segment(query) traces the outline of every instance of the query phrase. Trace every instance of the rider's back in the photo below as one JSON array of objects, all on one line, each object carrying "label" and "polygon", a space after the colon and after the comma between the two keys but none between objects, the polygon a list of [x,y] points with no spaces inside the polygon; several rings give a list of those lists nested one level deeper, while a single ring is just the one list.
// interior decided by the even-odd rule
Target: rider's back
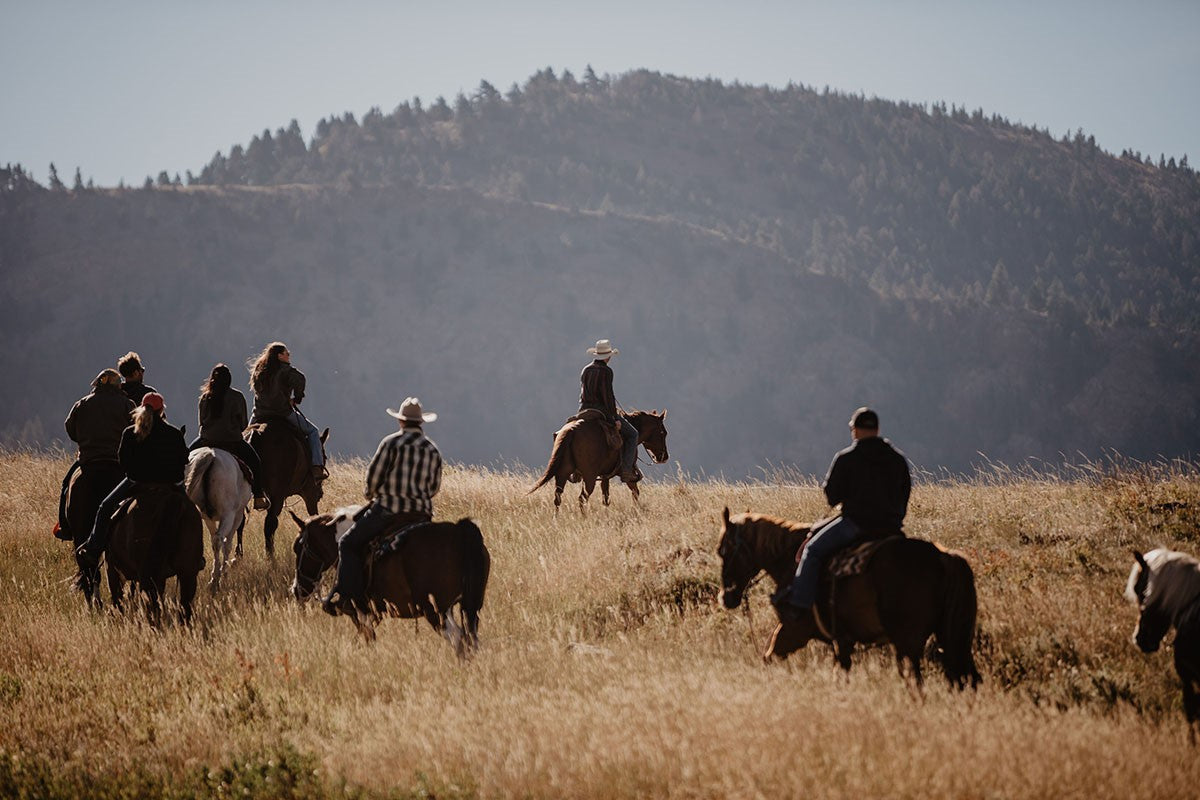
[{"label": "rider's back", "polygon": [[162,420],[157,420],[144,440],[138,439],[133,426],[126,428],[121,437],[120,460],[128,478],[136,482],[149,483],[178,483],[183,480],[185,467],[188,460],[188,450],[181,431]]},{"label": "rider's back", "polygon": [[875,436],[858,440],[854,444],[837,453],[824,489],[831,506],[841,502],[843,515],[863,528],[899,529],[906,514],[911,487],[911,481],[906,457],[885,439]]},{"label": "rider's back", "polygon": [[102,384],[74,405],[65,422],[67,432],[70,438],[78,444],[81,464],[99,461],[111,461],[116,459],[123,432],[129,424],[134,405],[118,387]]},{"label": "rider's back", "polygon": [[306,383],[304,374],[287,363],[280,363],[276,372],[263,380],[263,386],[254,387],[254,406],[252,414],[254,423],[264,422],[273,418],[285,418],[292,414],[293,410],[292,400],[294,395],[297,403],[303,399]]},{"label": "rider's back", "polygon": [[198,416],[200,424],[199,436],[204,442],[216,444],[234,441],[240,439],[247,424],[246,402],[243,394],[236,389],[227,388],[221,400],[221,407],[217,409],[213,398],[206,394],[201,396],[199,400]]}]

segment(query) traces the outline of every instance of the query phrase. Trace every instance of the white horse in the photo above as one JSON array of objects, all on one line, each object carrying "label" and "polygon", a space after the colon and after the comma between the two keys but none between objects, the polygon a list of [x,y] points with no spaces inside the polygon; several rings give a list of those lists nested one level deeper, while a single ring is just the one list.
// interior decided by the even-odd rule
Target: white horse
[{"label": "white horse", "polygon": [[221,449],[202,447],[191,452],[185,478],[185,487],[188,496],[201,512],[212,540],[213,570],[209,585],[212,591],[217,591],[224,569],[231,564],[230,553],[235,533],[240,534],[246,518],[247,506],[252,496],[251,488],[234,456]]},{"label": "white horse", "polygon": [[1195,746],[1197,723],[1200,719],[1200,561],[1184,553],[1156,548],[1144,555],[1134,550],[1135,563],[1128,579],[1125,596],[1139,608],[1140,616],[1133,638],[1138,647],[1145,653],[1155,652],[1169,629],[1175,627],[1174,654],[1175,667],[1182,684],[1183,706],[1188,725],[1189,741]]}]

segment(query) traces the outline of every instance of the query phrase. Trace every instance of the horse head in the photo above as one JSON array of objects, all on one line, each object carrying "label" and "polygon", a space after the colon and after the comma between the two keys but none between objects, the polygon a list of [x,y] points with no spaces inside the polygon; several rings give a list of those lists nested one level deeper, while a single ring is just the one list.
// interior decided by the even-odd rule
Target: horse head
[{"label": "horse head", "polygon": [[[1171,614],[1164,608],[1160,600],[1163,593],[1158,586],[1152,586],[1157,577],[1155,569],[1139,551],[1133,551],[1135,563],[1131,570],[1125,594],[1128,599],[1139,607],[1139,619],[1133,634],[1133,641],[1143,652],[1150,653],[1157,651],[1163,638],[1171,625]],[[1161,566],[1161,559],[1155,557],[1160,551],[1154,551],[1149,554],[1155,564]]]},{"label": "horse head", "polygon": [[289,509],[289,513],[300,531],[292,547],[296,557],[296,572],[291,587],[292,595],[302,603],[310,597],[325,570],[337,561],[336,537],[340,521],[339,514],[320,514],[304,520]]},{"label": "horse head", "polygon": [[751,549],[747,542],[743,522],[731,519],[728,507],[724,507],[722,515],[723,529],[717,551],[722,560],[720,598],[726,609],[733,609],[738,607],[750,582],[761,569],[752,557]]},{"label": "horse head", "polygon": [[666,441],[667,433],[665,426],[666,410],[659,414],[657,410],[650,412],[636,411],[629,415],[629,420],[638,431],[638,442],[643,445],[654,461],[659,464],[665,463],[669,457]]}]

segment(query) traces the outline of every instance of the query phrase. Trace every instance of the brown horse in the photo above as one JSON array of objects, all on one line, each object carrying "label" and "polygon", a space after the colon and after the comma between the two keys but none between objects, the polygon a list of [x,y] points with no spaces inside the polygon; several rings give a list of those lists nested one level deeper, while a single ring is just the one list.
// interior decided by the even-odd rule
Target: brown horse
[{"label": "brown horse", "polygon": [[[601,421],[587,420],[563,428],[556,434],[550,458],[545,471],[535,486],[530,490],[530,494],[553,479],[555,483],[554,505],[556,512],[561,504],[561,496],[568,480],[582,480],[582,486],[579,501],[581,510],[594,490],[596,480],[600,480],[604,505],[609,503],[609,481],[620,471],[620,451],[610,448]],[[666,409],[662,413],[635,411],[621,414],[638,432],[638,444],[644,446],[655,463],[665,463],[669,457],[666,442],[667,432],[665,427]],[[634,501],[638,499],[640,493],[636,482],[629,485]]]},{"label": "brown horse", "polygon": [[[400,547],[375,556],[369,563],[366,594],[372,608],[370,613],[352,613],[352,618],[359,632],[368,641],[375,641],[375,627],[384,615],[403,618],[423,617],[447,639],[460,657],[464,657],[478,645],[478,621],[490,572],[490,556],[479,529],[471,519],[463,518],[456,523],[438,522],[421,523],[406,529]],[[300,530],[293,547],[296,557],[296,573],[291,589],[297,600],[303,602],[310,597],[325,571],[338,561],[337,540],[350,526],[360,507],[348,507],[334,512],[316,515],[304,520],[289,511]],[[460,620],[456,623],[451,612],[455,603],[459,606]]]},{"label": "brown horse", "polygon": [[[922,684],[921,662],[927,641],[933,635],[942,651],[942,667],[949,682],[954,688],[976,687],[981,680],[972,653],[977,608],[973,573],[964,558],[925,541],[896,536],[882,541],[860,574],[834,579],[823,576],[818,605],[824,624],[812,615],[777,625],[762,657],[782,659],[815,638],[832,644],[839,664],[849,672],[854,644],[892,643],[901,676],[906,660],[918,689]],[[766,515],[742,514],[731,517],[727,507],[723,513],[724,527],[717,550],[722,560],[722,601],[729,610],[740,606],[746,587],[764,569],[780,589],[794,578],[797,555],[811,528]]]},{"label": "brown horse", "polygon": [[[322,482],[313,479],[308,446],[291,425],[282,420],[251,425],[246,439],[259,455],[262,467],[261,483],[270,503],[264,522],[265,547],[268,557],[274,559],[274,538],[285,501],[294,494],[301,497],[310,516],[318,514],[318,504],[323,496]],[[236,556],[242,557],[242,531],[239,527],[236,549]],[[320,437],[323,452],[330,430],[326,427]]]},{"label": "brown horse", "polygon": [[[89,537],[99,505],[124,477],[124,472],[117,462],[101,461],[83,466],[72,475],[68,488],[65,503],[65,516],[68,530],[72,538],[74,551]],[[95,595],[95,587],[88,586],[88,570],[79,567],[75,581],[76,586],[83,590],[90,603]]]},{"label": "brown horse", "polygon": [[114,606],[122,610],[125,580],[133,581],[146,596],[148,621],[156,626],[160,619],[160,601],[168,578],[175,577],[178,584],[181,622],[190,622],[197,585],[197,575],[204,567],[202,522],[199,511],[186,495],[173,487],[140,487],[114,525],[110,541],[105,554],[108,579]]}]

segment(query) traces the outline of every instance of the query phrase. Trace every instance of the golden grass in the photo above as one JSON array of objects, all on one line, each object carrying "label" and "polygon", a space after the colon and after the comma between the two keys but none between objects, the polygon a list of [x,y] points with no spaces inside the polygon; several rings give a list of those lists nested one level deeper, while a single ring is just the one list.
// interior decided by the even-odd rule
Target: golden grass
[{"label": "golden grass", "polygon": [[[126,796],[142,794],[280,796],[688,797],[1187,797],[1200,785],[1200,760],[1187,743],[1169,650],[1145,657],[1128,641],[1137,614],[1121,598],[1132,546],[1195,549],[1200,478],[1189,465],[1137,465],[1051,476],[995,469],[978,479],[921,483],[914,492],[909,532],[966,551],[976,573],[981,606],[979,662],[986,682],[977,694],[951,693],[931,663],[925,702],[913,701],[886,650],[860,652],[849,680],[842,678],[827,648],[814,645],[784,666],[764,666],[756,655],[772,619],[763,585],[750,594],[751,616],[717,608],[719,561],[714,553],[722,505],[808,520],[826,511],[816,484],[779,475],[774,483],[740,484],[663,480],[644,487],[642,508],[633,509],[624,487],[614,487],[614,506],[552,513],[550,489],[526,498],[532,474],[449,468],[437,509],[438,518],[475,517],[493,555],[493,572],[481,625],[483,649],[466,665],[423,623],[385,621],[374,647],[360,642],[349,623],[290,601],[292,522],[283,519],[276,564],[264,557],[259,513],[247,528],[246,558],[232,568],[218,598],[202,587],[194,627],[150,630],[137,614],[90,613],[65,584],[74,569],[67,547],[49,536],[64,458],[8,451],[0,462],[0,794]],[[359,501],[363,463],[335,464],[323,508]]]}]

